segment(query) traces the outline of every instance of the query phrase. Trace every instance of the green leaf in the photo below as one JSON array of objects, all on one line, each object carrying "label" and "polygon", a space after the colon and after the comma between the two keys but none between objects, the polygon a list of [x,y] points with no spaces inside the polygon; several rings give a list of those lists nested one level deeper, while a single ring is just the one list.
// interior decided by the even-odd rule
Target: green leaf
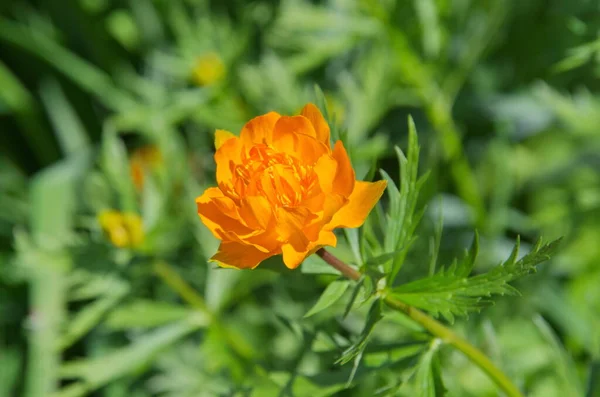
[{"label": "green leaf", "polygon": [[117,330],[136,328],[148,328],[157,326],[180,320],[184,318],[190,314],[190,310],[185,307],[164,302],[160,302],[138,299],[115,310],[108,316],[104,324],[110,329]]},{"label": "green leaf", "polygon": [[489,272],[469,277],[478,249],[478,239],[476,234],[470,250],[460,262],[455,261],[448,267],[431,276],[401,285],[393,290],[393,296],[408,304],[429,311],[436,316],[440,314],[452,323],[455,315],[466,315],[471,311],[478,311],[482,308],[493,303],[490,297],[495,294],[518,294],[517,290],[508,283],[537,270],[537,265],[549,259],[556,250],[560,239],[547,244],[542,244],[540,240],[528,254],[517,260],[520,243],[519,238],[510,256],[504,263],[492,268]]},{"label": "green leaf", "polygon": [[60,371],[63,378],[79,379],[82,380],[71,385],[55,396],[71,395],[76,396],[86,395],[90,392],[151,362],[158,353],[195,330],[207,325],[207,319],[198,313],[194,313],[187,318],[179,322],[158,329],[144,336],[127,346],[98,358],[69,362],[63,365]]},{"label": "green leaf", "polygon": [[49,164],[59,156],[56,146],[47,132],[43,121],[43,117],[36,104],[35,99],[25,86],[1,60],[0,62],[0,92],[0,113],[3,113],[5,107],[14,114],[16,120],[20,128],[20,132],[27,142],[34,153],[35,157],[43,164]]},{"label": "green leaf", "polygon": [[83,89],[101,100],[103,104],[113,109],[123,109],[130,108],[135,102],[128,94],[115,86],[110,76],[94,65],[75,55],[74,53],[54,42],[50,36],[26,24],[17,23],[5,18],[0,18],[0,39],[10,43],[42,59],[54,67]]},{"label": "green leaf", "polygon": [[437,361],[437,352],[442,342],[438,339],[433,339],[430,344],[430,348],[421,355],[417,368],[415,376],[415,390],[417,396],[426,397],[441,397],[446,393],[440,377],[439,368],[439,364]]},{"label": "green leaf", "polygon": [[119,195],[121,211],[136,212],[137,204],[134,186],[129,173],[129,166],[126,148],[113,127],[109,125],[105,128],[103,135],[101,158],[101,166],[110,184],[114,186]]},{"label": "green leaf", "polygon": [[101,321],[104,315],[122,299],[126,295],[129,290],[129,285],[123,281],[114,279],[112,283],[111,289],[106,292],[105,296],[93,302],[88,304],[82,309],[68,322],[67,326],[62,335],[59,343],[60,349],[65,349],[81,338]]},{"label": "green leaf", "polygon": [[400,189],[390,176],[384,170],[380,171],[384,179],[388,182],[387,193],[389,201],[389,210],[386,217],[386,226],[384,242],[384,248],[386,252],[397,252],[390,264],[388,285],[392,285],[405,260],[407,254],[414,241],[414,232],[424,211],[416,211],[417,201],[420,189],[427,178],[427,174],[418,179],[419,150],[418,139],[413,119],[410,116],[408,121],[409,129],[408,157],[397,147],[395,148],[400,168]]},{"label": "green leaf", "polygon": [[421,26],[422,34],[422,43],[423,49],[428,58],[437,58],[441,47],[441,38],[442,36],[438,18],[438,11],[435,0],[414,0],[414,5],[419,22]]},{"label": "green leaf", "polygon": [[533,320],[538,330],[542,336],[551,347],[554,358],[553,362],[555,365],[554,367],[557,373],[557,379],[562,387],[562,395],[573,396],[584,396],[584,388],[577,371],[577,367],[570,354],[566,351],[559,338],[555,333],[550,325],[546,322],[542,316],[536,315]]},{"label": "green leaf", "polygon": [[343,231],[357,264],[362,267],[363,263],[363,256],[361,255],[361,251],[359,233],[359,229],[355,228],[344,228]]},{"label": "green leaf", "polygon": [[42,101],[46,107],[49,118],[53,126],[63,153],[67,155],[86,149],[90,146],[88,135],[81,121],[78,117],[76,111],[70,103],[58,82],[54,79],[43,80],[40,93]]},{"label": "green leaf", "polygon": [[352,292],[351,297],[347,304],[344,312],[342,318],[346,318],[352,308],[357,300],[358,296],[362,289],[364,292],[363,285],[365,283],[365,279],[366,278],[362,277],[361,278],[356,284],[353,288]]},{"label": "green leaf", "polygon": [[365,266],[368,267],[378,267],[378,266],[387,264],[388,262],[392,260],[399,254],[403,251],[402,248],[401,250],[397,250],[393,252],[387,253],[385,253],[369,259],[365,262]]},{"label": "green leaf", "polygon": [[302,273],[307,274],[326,274],[341,275],[341,273],[316,255],[309,255],[303,262],[300,268]]},{"label": "green leaf", "polygon": [[44,326],[35,326],[28,334],[28,367],[24,395],[29,397],[46,396],[56,389],[57,381],[57,369],[60,362],[60,353],[57,349],[60,331],[66,307],[67,271],[73,266],[73,261],[66,247],[71,246],[77,203],[77,188],[82,174],[89,164],[87,154],[74,156],[42,171],[33,178],[30,191],[31,197],[31,224],[32,242],[26,245],[17,245],[19,260],[28,268],[29,284],[29,311],[38,315]]},{"label": "green leaf", "polygon": [[377,299],[373,303],[367,316],[367,321],[357,341],[344,351],[341,356],[336,362],[337,363],[343,365],[351,361],[363,351],[367,345],[370,336],[376,324],[383,318],[382,309],[382,304],[381,300]]},{"label": "green leaf", "polygon": [[0,368],[3,368],[0,372],[0,395],[5,396],[11,395],[11,390],[14,390],[19,381],[22,376],[21,369],[21,365],[22,357],[16,348],[6,348],[2,345],[2,353],[0,356]]},{"label": "green leaf", "polygon": [[68,236],[72,233],[73,224],[77,206],[78,187],[81,182],[84,172],[88,167],[90,163],[88,154],[82,154],[73,156],[50,167],[37,174],[33,179],[31,185],[31,221],[32,235],[36,243],[47,248],[57,248],[65,244]]},{"label": "green leaf", "polygon": [[313,315],[329,307],[339,300],[343,295],[346,290],[350,284],[350,281],[346,280],[336,280],[329,284],[324,291],[314,306],[305,314],[305,318]]}]

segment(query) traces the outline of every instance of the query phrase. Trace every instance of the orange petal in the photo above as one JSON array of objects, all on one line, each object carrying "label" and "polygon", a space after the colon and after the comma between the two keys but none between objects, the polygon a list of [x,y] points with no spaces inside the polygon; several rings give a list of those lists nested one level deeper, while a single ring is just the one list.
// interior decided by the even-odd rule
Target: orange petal
[{"label": "orange petal", "polygon": [[291,269],[297,268],[307,256],[315,252],[319,248],[323,246],[336,246],[337,242],[337,238],[333,232],[324,230],[319,233],[318,240],[310,244],[303,250],[298,250],[291,244],[284,244],[282,247],[283,260],[286,266]]},{"label": "orange petal", "polygon": [[215,262],[220,266],[229,268],[248,269],[252,269],[258,266],[260,262],[276,254],[271,252],[262,252],[250,245],[247,245],[234,242],[222,242],[217,253],[212,258],[211,256],[210,261]]},{"label": "orange petal", "polygon": [[305,208],[301,207],[289,208],[280,207],[276,209],[277,225],[277,234],[281,242],[293,244],[297,249],[303,249],[311,242],[302,231],[306,224],[316,217],[316,215],[312,214]]},{"label": "orange petal", "polygon": [[303,229],[304,234],[313,242],[321,237],[319,233],[324,229],[331,230],[327,226],[333,217],[348,201],[348,199],[338,194],[327,194],[329,195],[321,194],[325,197],[319,209],[315,216]]},{"label": "orange petal", "polygon": [[274,126],[281,116],[275,112],[270,112],[268,113],[254,118],[247,122],[241,131],[240,138],[246,148],[249,148],[256,144],[265,143],[270,143]]},{"label": "orange petal", "polygon": [[385,181],[372,182],[356,181],[352,194],[350,195],[348,203],[339,210],[333,217],[327,226],[327,229],[331,230],[338,227],[342,227],[355,228],[361,226],[372,209],[380,198],[386,188],[387,182]]},{"label": "orange petal", "polygon": [[315,248],[319,248],[323,246],[330,246],[335,247],[337,243],[337,239],[334,233],[331,231],[322,230],[319,235],[319,236],[318,240],[314,243]]},{"label": "orange petal", "polygon": [[337,173],[338,164],[329,154],[325,154],[320,157],[313,168],[314,171],[317,175],[321,189],[324,193],[328,194],[332,192],[333,188],[333,184]]},{"label": "orange petal", "polygon": [[234,137],[223,142],[216,152],[214,156],[216,164],[216,178],[219,185],[224,185],[231,186],[233,179],[233,170],[235,169],[235,165],[242,164],[241,156],[243,149],[242,143],[240,139],[234,136]]},{"label": "orange petal", "polygon": [[233,234],[239,238],[256,234],[256,232],[242,223],[234,203],[231,199],[223,195],[219,188],[213,187],[206,189],[202,196],[196,199],[198,213],[202,221],[213,234],[217,238],[222,240],[231,238]]},{"label": "orange petal", "polygon": [[234,134],[228,131],[224,130],[217,129],[215,133],[215,148],[218,149],[228,140],[233,138],[237,138]]},{"label": "orange petal", "polygon": [[266,230],[272,215],[272,208],[266,197],[260,196],[248,196],[241,200],[241,204],[239,210],[241,216],[245,223],[251,227]]},{"label": "orange petal", "polygon": [[330,128],[327,123],[320,111],[314,104],[309,103],[301,110],[301,115],[309,119],[313,126],[316,132],[316,137],[319,141],[323,143],[329,148],[330,146]]},{"label": "orange petal", "polygon": [[342,142],[338,140],[335,144],[333,151],[332,156],[337,162],[336,176],[333,185],[333,192],[340,194],[347,197],[353,192],[355,181],[355,173],[353,169],[348,155]]},{"label": "orange petal", "polygon": [[328,152],[327,147],[316,139],[316,133],[312,124],[305,116],[282,116],[277,122],[273,131],[273,147],[280,151],[294,156],[300,159],[307,164],[315,164],[318,159],[324,154]]}]

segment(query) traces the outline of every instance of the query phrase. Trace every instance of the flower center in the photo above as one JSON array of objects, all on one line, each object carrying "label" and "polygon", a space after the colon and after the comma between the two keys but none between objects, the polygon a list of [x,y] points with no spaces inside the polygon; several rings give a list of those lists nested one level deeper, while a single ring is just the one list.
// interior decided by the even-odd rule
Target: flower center
[{"label": "flower center", "polygon": [[242,155],[242,164],[236,166],[233,173],[235,177],[234,188],[239,197],[260,195],[266,197],[274,207],[294,207],[313,194],[318,182],[317,176],[311,165],[301,163],[299,159],[286,153],[279,152],[265,144],[260,144],[251,148],[249,152]]}]

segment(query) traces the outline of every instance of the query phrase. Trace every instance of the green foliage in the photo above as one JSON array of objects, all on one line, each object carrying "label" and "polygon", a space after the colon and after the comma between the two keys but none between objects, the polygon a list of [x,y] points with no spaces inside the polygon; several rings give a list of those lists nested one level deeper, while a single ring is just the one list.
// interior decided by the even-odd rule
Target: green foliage
[{"label": "green foliage", "polygon": [[400,190],[385,171],[381,171],[388,184],[387,190],[389,195],[390,209],[387,216],[387,229],[385,234],[384,245],[385,250],[390,253],[396,251],[390,268],[389,284],[393,284],[400,269],[413,242],[414,233],[423,213],[416,213],[416,208],[419,190],[426,179],[426,175],[418,178],[419,149],[416,130],[413,119],[409,117],[409,146],[407,159],[399,148],[395,148],[400,168]]},{"label": "green foliage", "polygon": [[536,265],[548,260],[556,252],[560,239],[543,245],[541,240],[525,255],[518,260],[520,242],[519,238],[509,258],[485,273],[470,276],[479,248],[478,235],[476,234],[471,248],[464,258],[459,261],[454,261],[449,267],[440,269],[437,273],[431,276],[404,284],[393,289],[393,295],[402,301],[414,306],[424,309],[436,315],[442,315],[452,323],[456,315],[465,315],[471,311],[480,311],[481,308],[493,303],[489,298],[493,295],[504,295],[517,294],[517,290],[508,283],[536,271]]},{"label": "green foliage", "polygon": [[359,361],[366,346],[370,336],[376,324],[383,318],[382,311],[382,302],[379,300],[375,300],[372,304],[368,314],[366,322],[359,336],[358,340],[343,352],[337,362],[343,364],[347,363],[353,359],[357,358]]},{"label": "green foliage", "polygon": [[[496,396],[498,388],[470,361],[406,316],[381,303],[390,296],[452,323],[451,329],[484,351],[529,397],[592,396],[599,394],[600,352],[600,188],[597,5],[585,0],[547,2],[414,0],[363,1],[55,0],[7,0],[0,4],[0,396],[196,397],[201,396]],[[358,281],[343,280],[340,273],[313,254],[293,273],[276,257],[252,271],[221,269],[206,263],[219,244],[197,218],[193,199],[214,183],[213,138],[216,127],[237,132],[248,119],[268,111],[295,114],[308,100],[316,103],[328,120],[333,140],[343,139],[359,180],[386,179],[388,189],[362,228],[337,231],[338,245],[327,250],[362,273]],[[145,243],[135,247],[114,245],[97,218],[107,208],[139,214]],[[208,55],[221,59],[224,73],[212,83],[202,83],[195,75],[199,60]],[[140,167],[143,183],[131,176],[135,158],[147,147],[157,148],[161,160]],[[463,257],[459,252],[473,240],[471,248]],[[550,243],[535,242],[543,234]]]},{"label": "green foliage", "polygon": [[343,296],[344,293],[349,286],[350,282],[346,280],[337,280],[332,282],[328,285],[319,299],[311,309],[306,313],[304,317],[308,317],[313,315],[323,310],[332,305]]}]

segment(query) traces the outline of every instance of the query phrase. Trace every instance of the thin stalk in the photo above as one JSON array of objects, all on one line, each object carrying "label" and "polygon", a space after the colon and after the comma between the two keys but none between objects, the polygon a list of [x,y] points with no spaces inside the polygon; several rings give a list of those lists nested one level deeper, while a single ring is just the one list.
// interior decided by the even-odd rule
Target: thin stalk
[{"label": "thin stalk", "polygon": [[[405,314],[432,334],[460,351],[489,376],[491,380],[495,382],[498,387],[510,397],[524,397],[520,391],[504,373],[497,367],[493,363],[483,352],[471,344],[466,340],[438,321],[419,310],[407,304],[392,296],[389,295],[384,297],[384,302],[391,308]],[[360,273],[330,253],[321,248],[316,253],[326,262],[339,271],[345,276],[353,280],[357,280],[361,277]]]},{"label": "thin stalk", "polygon": [[341,272],[344,276],[350,279],[357,281],[361,277],[361,273],[349,266],[329,252],[322,248],[315,252],[319,256],[326,262],[337,270]]},{"label": "thin stalk", "polygon": [[58,368],[60,367],[60,352],[57,348],[57,340],[59,339],[61,322],[64,318],[64,310],[65,276],[63,271],[57,267],[40,265],[32,278],[30,284],[31,313],[30,318],[31,323],[28,335],[28,363],[24,396],[29,397],[42,397],[50,395],[58,388],[59,382]]},{"label": "thin stalk", "polygon": [[202,296],[196,292],[194,288],[189,285],[171,266],[164,262],[159,261],[154,264],[155,272],[165,283],[168,286],[182,298],[187,303],[194,308],[208,315],[212,321],[213,314],[208,309]]},{"label": "thin stalk", "polygon": [[231,329],[226,328],[221,322],[217,314],[213,313],[206,304],[202,296],[183,278],[169,265],[165,262],[159,261],[154,264],[155,273],[161,278],[164,283],[168,286],[193,308],[205,314],[210,320],[212,325],[217,328],[234,352],[245,359],[251,358],[254,354],[252,347],[244,342],[242,338],[236,336]]}]

